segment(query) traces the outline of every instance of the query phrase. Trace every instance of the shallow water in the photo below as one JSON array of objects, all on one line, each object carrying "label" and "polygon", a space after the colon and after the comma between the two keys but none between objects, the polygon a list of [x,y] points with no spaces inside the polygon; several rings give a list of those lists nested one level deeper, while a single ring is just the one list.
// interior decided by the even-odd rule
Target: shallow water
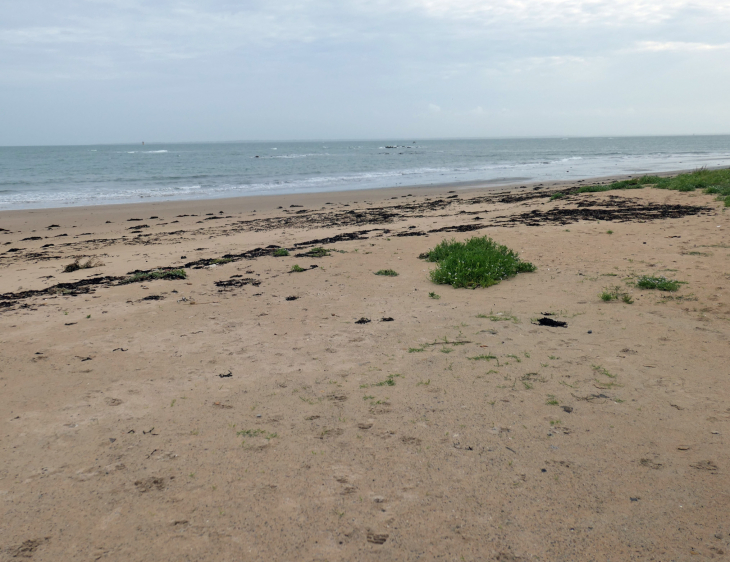
[{"label": "shallow water", "polygon": [[687,136],[679,137],[570,138],[395,141],[371,141],[166,144],[38,147],[0,147],[0,209],[41,208],[163,200],[182,200],[254,195],[318,192],[473,181],[487,181],[493,184],[587,178],[617,174],[635,174],[701,167],[730,166],[730,136]]}]

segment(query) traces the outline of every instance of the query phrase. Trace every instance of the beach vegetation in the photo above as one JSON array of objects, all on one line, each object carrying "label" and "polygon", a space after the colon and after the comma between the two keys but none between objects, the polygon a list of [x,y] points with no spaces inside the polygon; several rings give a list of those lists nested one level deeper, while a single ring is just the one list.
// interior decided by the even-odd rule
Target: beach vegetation
[{"label": "beach vegetation", "polygon": [[85,262],[81,262],[80,258],[76,258],[73,262],[67,265],[63,268],[63,272],[68,273],[83,269],[88,269],[96,267],[100,267],[105,265],[102,261],[97,258],[90,258]]},{"label": "beach vegetation", "polygon": [[394,277],[399,275],[397,272],[392,269],[382,269],[376,272],[375,271],[375,275],[387,276]]},{"label": "beach vegetation", "polygon": [[437,300],[441,298],[440,295],[439,295],[434,292],[430,292],[428,296],[433,299]]},{"label": "beach vegetation", "polygon": [[494,322],[503,321],[511,321],[516,324],[520,322],[518,318],[512,314],[501,312],[494,315],[490,310],[490,314],[479,314],[475,317],[488,319]]},{"label": "beach vegetation", "polygon": [[562,198],[566,195],[560,192],[556,192],[550,197],[550,201],[551,201]]},{"label": "beach vegetation", "polygon": [[293,265],[290,271],[293,272],[301,272],[306,271],[305,269],[296,264],[294,265]]},{"label": "beach vegetation", "polygon": [[394,379],[397,377],[401,377],[402,375],[397,373],[389,375],[384,381],[382,381],[374,384],[373,386],[395,386],[395,383],[396,384]]},{"label": "beach vegetation", "polygon": [[730,169],[709,170],[704,167],[691,172],[677,175],[673,177],[645,176],[615,182],[605,185],[582,186],[575,192],[580,193],[599,192],[626,189],[639,189],[649,186],[660,189],[674,190],[684,192],[690,192],[701,188],[705,193],[718,195],[718,200],[724,201],[725,206],[730,206]]},{"label": "beach vegetation", "polygon": [[290,255],[289,251],[287,249],[283,248],[279,248],[274,250],[273,255],[275,257],[285,257]]},{"label": "beach vegetation", "polygon": [[636,284],[637,287],[643,289],[656,289],[656,290],[673,292],[678,290],[682,282],[676,280],[668,279],[663,276],[653,276],[643,275],[637,279]]},{"label": "beach vegetation", "polygon": [[315,247],[313,248],[307,252],[307,255],[313,257],[322,257],[329,256],[330,254],[330,250],[320,247]]},{"label": "beach vegetation", "polygon": [[186,279],[187,275],[184,269],[180,269],[164,270],[158,269],[146,272],[137,272],[122,280],[120,284],[125,284],[162,279],[170,280],[181,279]]},{"label": "beach vegetation", "polygon": [[617,285],[618,286],[604,288],[604,290],[598,296],[605,302],[609,302],[615,300],[620,300],[627,304],[632,304],[633,300],[630,294],[624,291],[622,287]]},{"label": "beach vegetation", "polygon": [[436,263],[438,267],[430,272],[431,281],[438,284],[448,284],[458,288],[466,288],[487,287],[497,284],[502,280],[516,275],[523,272],[531,272],[537,270],[533,264],[521,260],[517,253],[485,236],[486,237],[473,237],[462,243],[455,240],[443,241],[433,249],[426,253],[425,257],[427,261]]}]

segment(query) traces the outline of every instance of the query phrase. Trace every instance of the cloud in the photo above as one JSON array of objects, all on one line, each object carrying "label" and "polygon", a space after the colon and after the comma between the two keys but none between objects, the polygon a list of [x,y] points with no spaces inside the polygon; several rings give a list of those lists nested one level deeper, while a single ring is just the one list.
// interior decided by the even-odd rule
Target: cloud
[{"label": "cloud", "polygon": [[[48,124],[54,107],[70,115],[85,115],[91,95],[109,118],[107,128],[158,123],[162,137],[169,131],[186,138],[296,137],[373,136],[401,127],[407,137],[414,122],[433,125],[432,135],[459,134],[457,118],[463,118],[466,132],[474,114],[495,115],[499,108],[509,108],[504,127],[523,116],[527,124],[520,130],[524,135],[532,124],[542,133],[535,115],[574,111],[576,115],[623,114],[622,106],[655,110],[655,99],[673,96],[665,119],[675,122],[676,107],[703,107],[695,89],[711,78],[714,96],[730,88],[730,67],[725,63],[730,3],[714,0],[328,0],[73,0],[27,0],[0,3],[0,103],[12,109],[20,128],[30,115]],[[7,112],[0,114],[0,135],[11,126]],[[179,117],[200,116],[197,130]],[[639,81],[641,88],[621,88],[616,86]],[[576,128],[591,126],[590,120],[576,120]],[[141,117],[150,106],[156,108],[145,122]],[[679,73],[694,80],[674,80]],[[453,129],[436,128],[452,121]]]},{"label": "cloud", "polygon": [[693,42],[667,41],[663,42],[655,41],[643,41],[638,43],[633,50],[640,52],[686,52],[709,51],[723,50],[730,49],[730,43],[712,44]]}]

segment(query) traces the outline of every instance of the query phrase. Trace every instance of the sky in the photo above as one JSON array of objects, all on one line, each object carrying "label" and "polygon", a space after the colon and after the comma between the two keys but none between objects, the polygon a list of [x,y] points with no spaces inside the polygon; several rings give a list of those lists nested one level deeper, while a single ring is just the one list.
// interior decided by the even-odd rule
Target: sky
[{"label": "sky", "polygon": [[200,0],[6,0],[0,6],[0,145],[31,145],[249,140],[269,140],[712,134],[730,134],[730,1],[721,0]]}]

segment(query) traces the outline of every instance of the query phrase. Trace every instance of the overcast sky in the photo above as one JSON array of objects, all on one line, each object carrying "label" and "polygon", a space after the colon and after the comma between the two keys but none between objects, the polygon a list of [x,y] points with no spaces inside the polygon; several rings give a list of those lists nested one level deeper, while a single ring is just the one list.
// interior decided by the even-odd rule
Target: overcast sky
[{"label": "overcast sky", "polygon": [[730,134],[730,0],[196,0],[6,0],[0,3],[0,145],[183,141],[531,136],[557,135]]}]

